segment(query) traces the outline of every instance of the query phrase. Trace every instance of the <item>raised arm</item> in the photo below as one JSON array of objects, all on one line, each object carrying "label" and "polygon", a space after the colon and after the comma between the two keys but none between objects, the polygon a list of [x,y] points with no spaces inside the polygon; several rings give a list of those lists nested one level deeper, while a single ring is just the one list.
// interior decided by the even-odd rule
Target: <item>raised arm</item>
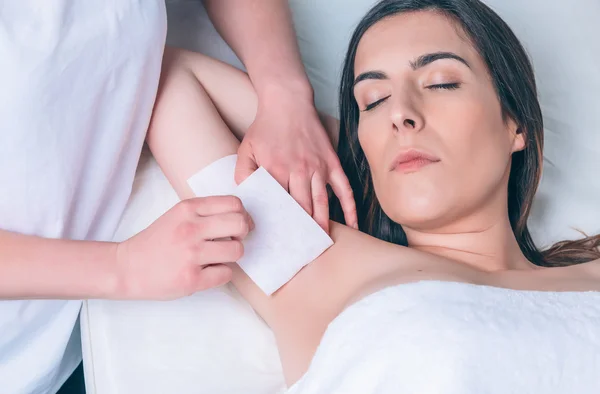
[{"label": "raised arm", "polygon": [[[181,198],[192,197],[193,193],[186,183],[188,178],[215,160],[235,152],[239,143],[229,130],[228,125],[241,139],[247,126],[252,123],[256,107],[256,96],[246,75],[238,70],[202,55],[189,52],[166,49],[161,82],[148,138],[149,145],[163,171]],[[233,284],[273,330],[276,336],[287,381],[292,383],[304,373],[327,325],[356,294],[369,276],[376,276],[385,271],[385,261],[391,262],[397,247],[387,244],[340,224],[330,223],[335,245],[302,271],[271,297],[267,296],[234,264]],[[377,265],[369,264],[372,259],[379,261]]]}]

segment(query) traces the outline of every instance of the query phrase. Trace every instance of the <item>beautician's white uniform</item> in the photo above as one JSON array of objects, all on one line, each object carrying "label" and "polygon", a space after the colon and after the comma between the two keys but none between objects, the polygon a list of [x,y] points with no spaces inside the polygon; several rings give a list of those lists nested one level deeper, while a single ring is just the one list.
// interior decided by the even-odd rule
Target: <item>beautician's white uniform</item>
[{"label": "beautician's white uniform", "polygon": [[[159,80],[161,60],[166,37],[166,16],[164,0],[17,0],[2,2],[0,8],[0,229],[52,238],[68,238],[82,240],[109,240],[113,235],[131,191],[135,171],[149,122]],[[5,394],[55,393],[81,360],[79,332],[76,324],[81,301],[0,301],[0,393]]]}]

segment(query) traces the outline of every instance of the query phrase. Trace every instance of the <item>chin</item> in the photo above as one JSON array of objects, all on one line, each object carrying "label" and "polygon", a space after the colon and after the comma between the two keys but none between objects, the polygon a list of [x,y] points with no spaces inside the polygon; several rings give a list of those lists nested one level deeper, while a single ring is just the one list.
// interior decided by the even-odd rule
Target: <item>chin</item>
[{"label": "chin", "polygon": [[443,215],[443,207],[437,199],[423,198],[412,198],[395,202],[393,209],[385,209],[383,205],[384,211],[394,222],[410,228],[428,228],[435,225]]}]

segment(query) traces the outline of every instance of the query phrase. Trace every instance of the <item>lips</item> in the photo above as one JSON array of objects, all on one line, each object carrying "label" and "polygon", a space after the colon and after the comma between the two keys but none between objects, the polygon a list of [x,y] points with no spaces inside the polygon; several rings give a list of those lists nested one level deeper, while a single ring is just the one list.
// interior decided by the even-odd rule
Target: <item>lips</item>
[{"label": "lips", "polygon": [[411,149],[406,151],[402,152],[396,157],[392,163],[391,167],[391,171],[411,172],[419,169],[428,165],[439,162],[440,160],[439,158],[431,154],[415,149]]}]

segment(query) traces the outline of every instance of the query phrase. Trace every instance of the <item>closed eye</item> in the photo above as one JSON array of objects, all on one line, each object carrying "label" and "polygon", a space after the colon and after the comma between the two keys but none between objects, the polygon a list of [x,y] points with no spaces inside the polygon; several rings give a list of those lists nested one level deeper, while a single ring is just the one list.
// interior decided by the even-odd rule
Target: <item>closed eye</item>
[{"label": "closed eye", "polygon": [[363,111],[362,112],[370,111],[371,110],[376,107],[383,102],[388,99],[391,95],[386,96],[378,100],[367,105]]},{"label": "closed eye", "polygon": [[442,84],[430,85],[426,87],[428,89],[435,90],[439,89],[452,90],[458,89],[460,87],[460,83],[445,83],[447,84]]}]

